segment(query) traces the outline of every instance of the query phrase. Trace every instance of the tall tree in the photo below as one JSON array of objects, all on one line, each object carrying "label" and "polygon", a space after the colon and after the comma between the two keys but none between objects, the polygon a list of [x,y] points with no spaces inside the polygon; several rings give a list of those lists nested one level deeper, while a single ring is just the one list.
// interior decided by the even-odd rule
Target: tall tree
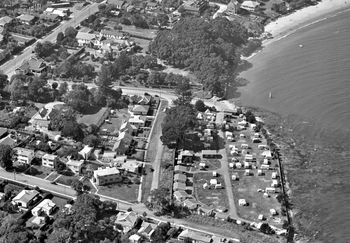
[{"label": "tall tree", "polygon": [[11,156],[12,149],[11,148],[9,145],[0,145],[0,166],[7,170],[12,168],[13,164]]}]

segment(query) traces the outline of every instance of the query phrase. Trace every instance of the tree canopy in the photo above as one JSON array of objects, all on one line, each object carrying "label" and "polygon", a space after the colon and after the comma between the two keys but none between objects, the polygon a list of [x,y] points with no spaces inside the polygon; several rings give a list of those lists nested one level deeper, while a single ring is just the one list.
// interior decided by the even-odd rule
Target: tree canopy
[{"label": "tree canopy", "polygon": [[0,145],[0,166],[4,168],[5,169],[11,169],[13,164],[12,162],[11,155],[12,150],[10,146],[8,145]]},{"label": "tree canopy", "polygon": [[153,55],[161,59],[167,60],[170,64],[180,68],[188,68],[195,74],[197,78],[204,86],[208,90],[217,95],[222,95],[226,84],[229,81],[234,77],[234,72],[240,60],[239,55],[237,51],[239,47],[247,42],[248,34],[246,29],[237,22],[227,20],[226,18],[218,18],[208,21],[199,17],[189,17],[181,20],[170,30],[163,30],[159,32],[157,36],[150,44],[149,49]]}]

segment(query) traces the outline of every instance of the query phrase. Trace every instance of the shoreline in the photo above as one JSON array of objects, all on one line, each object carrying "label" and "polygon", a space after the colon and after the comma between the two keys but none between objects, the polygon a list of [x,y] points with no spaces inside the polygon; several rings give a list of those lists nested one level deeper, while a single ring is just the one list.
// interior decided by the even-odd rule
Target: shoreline
[{"label": "shoreline", "polygon": [[[316,5],[310,6],[297,10],[293,12],[288,15],[282,16],[264,26],[265,32],[272,34],[272,39],[267,39],[263,40],[262,45],[263,48],[271,44],[276,41],[280,40],[287,37],[292,34],[300,30],[342,13],[350,10],[350,0],[323,0]],[[245,59],[249,59],[257,53],[255,53]]]}]

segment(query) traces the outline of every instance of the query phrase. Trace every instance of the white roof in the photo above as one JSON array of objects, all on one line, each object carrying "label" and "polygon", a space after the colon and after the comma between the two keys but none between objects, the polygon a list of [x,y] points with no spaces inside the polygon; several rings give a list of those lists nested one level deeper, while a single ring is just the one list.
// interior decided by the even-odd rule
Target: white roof
[{"label": "white roof", "polygon": [[218,183],[217,180],[218,179],[210,179],[210,184],[212,184],[213,185]]},{"label": "white roof", "polygon": [[129,120],[130,123],[140,123],[144,124],[146,122],[140,118],[142,117],[138,115],[134,115],[136,116],[131,116]]},{"label": "white roof", "polygon": [[76,166],[80,166],[85,162],[83,160],[77,161],[79,160],[70,160],[65,164],[68,165]]},{"label": "white roof", "polygon": [[97,37],[93,34],[88,33],[84,32],[78,32],[76,36],[76,39],[87,40],[92,40],[96,38]]},{"label": "white roof", "polygon": [[88,145],[84,146],[84,147],[79,153],[87,154],[91,152],[93,149],[93,147],[87,146]]},{"label": "white roof", "polygon": [[103,169],[102,168],[98,168],[98,170],[95,170],[94,173],[94,177],[104,176],[116,174],[120,174],[120,171],[115,167],[107,167]]},{"label": "white roof", "polygon": [[34,150],[23,148],[18,147],[14,149],[16,150],[18,155],[24,156],[28,157],[34,155]]},{"label": "white roof", "polygon": [[129,239],[129,240],[133,241],[137,241],[138,242],[141,238],[142,237],[136,234],[134,234],[130,236]]},{"label": "white roof", "polygon": [[35,212],[41,210],[39,209],[43,209],[45,211],[49,211],[54,207],[57,205],[52,201],[49,199],[44,199],[43,201],[39,203],[36,207],[32,209],[32,212]]},{"label": "white roof", "polygon": [[57,156],[58,155],[48,154],[47,153],[42,157],[43,159],[46,158],[44,159],[54,160]]},{"label": "white roof", "polygon": [[256,7],[260,5],[260,3],[253,1],[244,1],[241,5],[241,7],[255,8]]}]

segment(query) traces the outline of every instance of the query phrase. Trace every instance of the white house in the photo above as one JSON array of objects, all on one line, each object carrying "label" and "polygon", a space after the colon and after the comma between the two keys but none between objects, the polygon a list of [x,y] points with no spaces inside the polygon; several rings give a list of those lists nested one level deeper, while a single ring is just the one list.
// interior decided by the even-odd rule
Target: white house
[{"label": "white house", "polygon": [[88,158],[89,158],[93,151],[93,147],[88,146],[86,145],[80,152],[79,150],[79,154],[81,154],[86,161]]},{"label": "white house", "polygon": [[39,203],[36,207],[31,210],[31,211],[33,215],[38,217],[39,216],[42,214],[46,214],[48,216],[52,213],[56,206],[56,204],[49,199],[44,199],[43,201]]},{"label": "white house", "polygon": [[239,199],[238,202],[239,206],[246,206],[247,204],[246,200],[244,199]]},{"label": "white house", "polygon": [[54,162],[57,157],[57,155],[48,154],[46,153],[42,158],[42,165],[46,167],[53,168],[54,168]]},{"label": "white house", "polygon": [[82,166],[84,163],[84,161],[82,160],[79,161],[75,160],[69,160],[66,164],[66,166],[70,169],[76,174],[80,174],[82,167]]},{"label": "white house", "polygon": [[270,209],[270,214],[273,216],[277,215],[277,211],[274,209]]},{"label": "white house", "polygon": [[28,209],[29,206],[38,198],[39,192],[35,190],[22,190],[21,192],[12,199],[12,204],[19,206],[22,209]]},{"label": "white house", "polygon": [[94,171],[94,175],[93,175],[96,185],[100,185],[99,186],[117,182],[120,182],[122,179],[120,172],[116,167],[109,167],[105,168],[99,168],[99,169]]},{"label": "white house", "polygon": [[14,149],[17,156],[17,161],[24,164],[30,164],[33,159],[34,159],[35,155],[35,154],[34,150],[23,148],[18,147]]},{"label": "white house", "polygon": [[240,8],[248,11],[253,12],[257,9],[260,4],[259,2],[253,1],[244,1],[240,6]]},{"label": "white house", "polygon": [[93,44],[96,39],[96,36],[93,34],[88,33],[84,32],[78,32],[76,36],[77,41],[79,46],[88,46]]}]

